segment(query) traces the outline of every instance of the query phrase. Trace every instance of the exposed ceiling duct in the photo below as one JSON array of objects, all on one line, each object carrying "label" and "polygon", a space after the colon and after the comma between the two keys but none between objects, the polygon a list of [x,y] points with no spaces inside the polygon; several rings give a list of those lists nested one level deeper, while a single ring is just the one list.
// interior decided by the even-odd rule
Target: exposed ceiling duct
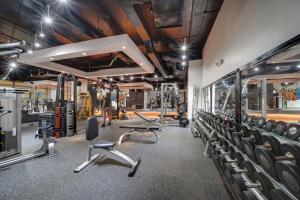
[{"label": "exposed ceiling duct", "polygon": [[0,49],[5,48],[12,48],[26,45],[26,42],[24,41],[20,42],[16,42],[10,43],[4,43],[0,44]]},{"label": "exposed ceiling duct", "polygon": [[152,10],[156,28],[176,27],[181,26],[182,26],[183,22],[182,11],[184,6],[183,5],[183,0],[151,0]]},{"label": "exposed ceiling duct", "polygon": [[12,49],[14,50],[0,51],[0,56],[4,56],[9,55],[22,53],[24,51],[21,49]]}]

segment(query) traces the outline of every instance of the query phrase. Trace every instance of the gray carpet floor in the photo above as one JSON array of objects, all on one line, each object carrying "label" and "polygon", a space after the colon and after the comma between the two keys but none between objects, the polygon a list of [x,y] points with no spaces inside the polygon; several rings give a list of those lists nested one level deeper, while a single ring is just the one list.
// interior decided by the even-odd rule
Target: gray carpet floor
[{"label": "gray carpet floor", "polygon": [[[17,164],[6,169],[0,170],[0,200],[24,199],[37,200],[110,200],[165,200],[169,199],[176,200],[226,200],[230,198],[217,171],[211,159],[204,157],[202,153],[204,149],[203,143],[198,139],[194,139],[188,128],[164,127],[164,132],[160,133],[160,143],[153,143],[155,138],[149,133],[142,133],[133,137],[115,148],[136,159],[140,154],[142,158],[141,164],[134,178],[128,178],[129,168],[123,163],[110,156],[103,159],[98,159],[96,163],[89,166],[78,174],[73,174],[73,169],[84,161],[87,155],[87,145],[84,134],[77,135],[72,137],[59,139],[56,146],[57,155],[50,158],[44,157]],[[116,141],[120,135],[127,130],[117,128],[120,124],[139,123],[138,121],[114,121],[112,126],[108,126],[103,128],[99,128],[100,136],[101,140]]]}]

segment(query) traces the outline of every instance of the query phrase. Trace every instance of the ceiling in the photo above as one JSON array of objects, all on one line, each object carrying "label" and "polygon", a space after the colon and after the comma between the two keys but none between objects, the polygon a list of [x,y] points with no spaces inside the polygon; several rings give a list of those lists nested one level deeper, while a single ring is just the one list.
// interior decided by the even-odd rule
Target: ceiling
[{"label": "ceiling", "polygon": [[[89,40],[122,34],[127,34],[156,68],[156,74],[160,77],[165,77],[158,80],[169,81],[186,82],[186,68],[181,67],[181,54],[180,47],[185,41],[188,45],[188,60],[199,59],[202,57],[202,51],[215,19],[224,0],[68,0],[67,4],[60,3],[59,0],[0,0],[0,43],[4,43],[24,40],[28,43],[23,49],[30,48],[34,42],[34,35],[40,32],[40,23],[42,18],[47,12],[47,5],[50,5],[50,14],[54,20],[54,24],[49,26],[43,25],[43,31],[47,37],[38,39],[43,48]],[[73,59],[56,61],[85,71],[91,71],[105,69],[109,67],[119,68],[123,66],[126,67],[134,65],[133,61],[124,54],[119,52],[101,55],[89,56]],[[45,74],[42,79],[53,79],[55,72],[48,70],[39,69],[35,67],[21,64],[15,72],[10,74],[10,79],[21,80],[34,80],[38,77],[34,74]],[[0,74],[6,70],[7,63],[14,58],[0,56],[1,65]],[[152,75],[149,75],[149,82],[153,82]],[[50,74],[49,78],[46,74]]]}]

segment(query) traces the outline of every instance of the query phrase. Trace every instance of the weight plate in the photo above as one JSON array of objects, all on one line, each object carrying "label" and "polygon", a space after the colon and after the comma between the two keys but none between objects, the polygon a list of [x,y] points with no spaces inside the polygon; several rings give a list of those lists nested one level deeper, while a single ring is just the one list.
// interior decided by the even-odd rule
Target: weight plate
[{"label": "weight plate", "polygon": [[286,136],[291,139],[293,140],[297,140],[300,136],[300,126],[296,124],[290,124],[287,129],[286,132]]},{"label": "weight plate", "polygon": [[276,123],[276,121],[274,120],[268,120],[265,125],[265,130],[270,131],[272,131],[274,127],[274,126]]},{"label": "weight plate", "polygon": [[242,194],[242,199],[245,200],[261,200],[261,198],[258,198],[253,190],[249,190],[247,191],[243,191]]},{"label": "weight plate", "polygon": [[281,155],[281,144],[277,139],[276,137],[269,135],[263,135],[261,136],[262,140],[262,144],[271,148],[272,151],[275,156]]},{"label": "weight plate", "polygon": [[300,199],[300,167],[298,166],[294,163],[290,161],[284,160],[280,161],[277,161],[276,164],[276,170],[278,174],[278,176],[280,180],[289,190],[289,191],[299,199]]},{"label": "weight plate", "polygon": [[244,167],[243,168],[243,163],[242,163],[244,160],[244,158],[240,152],[235,152],[234,154],[235,158],[237,161],[237,163],[236,163],[239,168],[243,169]]},{"label": "weight plate", "polygon": [[259,163],[264,169],[264,170],[274,178],[277,179],[277,174],[275,169],[275,165],[276,159],[274,155],[270,150],[265,147],[261,146],[257,146],[255,149],[255,152],[256,158]]},{"label": "weight plate", "polygon": [[257,118],[257,119],[255,123],[255,126],[259,128],[263,128],[266,122],[265,118],[264,117],[261,117]]},{"label": "weight plate", "polygon": [[237,174],[233,174],[232,177],[233,182],[233,186],[235,187],[237,192],[240,194],[243,192],[241,191],[246,191],[248,189],[246,185],[243,177],[241,176],[243,175]]},{"label": "weight plate", "polygon": [[225,139],[223,142],[223,147],[225,152],[228,152],[229,150],[229,144]]},{"label": "weight plate", "polygon": [[229,128],[226,132],[226,139],[230,141],[231,142],[233,142],[232,138],[232,134],[230,129]]},{"label": "weight plate", "polygon": [[249,130],[249,137],[253,139],[254,139],[254,143],[255,145],[259,145],[262,144],[261,135],[261,133],[257,130]]},{"label": "weight plate", "polygon": [[242,121],[245,122],[247,121],[248,115],[247,114],[243,114],[242,117]]},{"label": "weight plate", "polygon": [[275,134],[282,135],[286,132],[287,126],[286,122],[280,121],[276,123],[274,129],[273,127],[273,131]]},{"label": "weight plate", "polygon": [[248,137],[249,136],[248,131],[249,133],[249,130],[246,126],[242,125],[240,127],[240,133],[241,131],[244,137]]},{"label": "weight plate", "polygon": [[253,116],[251,116],[249,115],[246,122],[249,124],[251,124],[253,120]]},{"label": "weight plate", "polygon": [[218,154],[218,161],[221,167],[221,168],[225,168],[224,164],[227,162],[227,161],[224,154],[220,154],[219,156]]},{"label": "weight plate", "polygon": [[274,200],[292,200],[292,198],[291,198],[285,193],[281,190],[279,189],[272,189],[270,193],[271,193],[271,199]]},{"label": "weight plate", "polygon": [[243,153],[244,151],[245,153],[249,158],[255,162],[256,162],[255,149],[254,151],[255,147],[254,143],[251,138],[243,138],[241,141],[241,145],[243,149]]},{"label": "weight plate", "polygon": [[254,182],[258,181],[257,180],[254,174],[256,173],[254,172],[258,172],[257,171],[253,165],[250,161],[245,160],[244,162],[243,160],[243,165],[245,170],[246,168],[246,172],[245,172],[249,179],[250,179]]},{"label": "weight plate", "polygon": [[235,156],[234,158],[235,154],[236,151],[233,146],[230,146],[229,149],[229,156],[231,159],[235,159]]},{"label": "weight plate", "polygon": [[259,183],[261,184],[261,190],[265,197],[266,195],[267,199],[271,199],[271,195],[270,193],[273,188],[274,190],[274,186],[273,183],[269,180],[267,176],[261,172],[255,172],[254,175]]},{"label": "weight plate", "polygon": [[300,146],[297,145],[292,143],[284,143],[281,148],[282,150],[282,154],[288,156],[293,156],[297,165],[300,166]]},{"label": "weight plate", "polygon": [[242,149],[241,146],[241,136],[237,134],[239,133],[233,133],[232,136],[233,143],[240,149]]},{"label": "weight plate", "polygon": [[235,174],[235,171],[232,165],[230,164],[232,163],[225,163],[224,166],[224,172],[229,181],[232,182],[232,175]]}]

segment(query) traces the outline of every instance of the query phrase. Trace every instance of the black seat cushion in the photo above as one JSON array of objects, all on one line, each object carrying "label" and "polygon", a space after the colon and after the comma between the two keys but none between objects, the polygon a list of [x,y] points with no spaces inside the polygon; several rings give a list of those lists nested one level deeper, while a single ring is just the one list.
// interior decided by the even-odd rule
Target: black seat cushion
[{"label": "black seat cushion", "polygon": [[117,144],[113,142],[107,142],[105,143],[98,143],[93,145],[93,148],[97,148],[108,149],[113,147]]},{"label": "black seat cushion", "polygon": [[89,117],[87,121],[86,134],[86,140],[92,140],[96,138],[97,136],[98,138],[98,125],[97,118],[95,117],[90,117],[90,119]]}]

